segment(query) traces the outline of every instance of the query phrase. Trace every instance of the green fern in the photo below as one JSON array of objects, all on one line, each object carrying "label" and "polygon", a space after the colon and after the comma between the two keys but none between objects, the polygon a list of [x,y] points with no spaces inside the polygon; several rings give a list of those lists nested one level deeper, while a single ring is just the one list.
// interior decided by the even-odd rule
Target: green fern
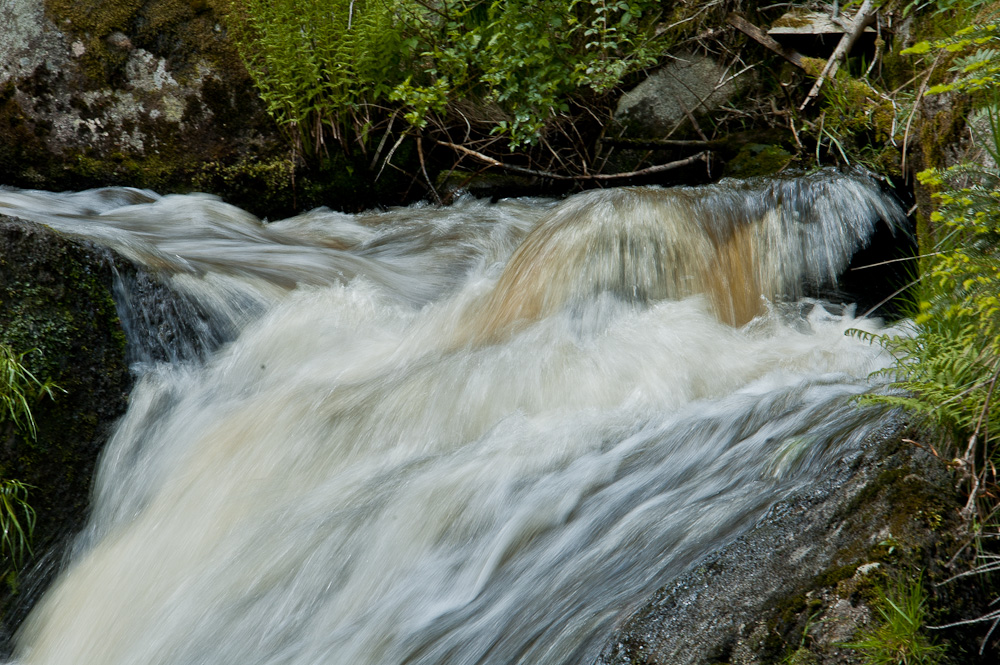
[{"label": "green fern", "polygon": [[923,54],[946,52],[964,54],[955,58],[951,69],[956,75],[952,81],[931,87],[927,93],[932,94],[955,90],[965,92],[995,88],[1000,82],[1000,44],[1000,24],[996,23],[973,24],[960,29],[953,35],[944,39],[932,41],[922,41],[903,51],[903,54]]},{"label": "green fern", "polygon": [[313,154],[322,146],[325,136],[341,137],[345,127],[365,124],[358,110],[385,100],[396,83],[401,80],[400,53],[402,46],[402,24],[393,3],[383,0],[240,0],[231,6],[230,22],[237,47],[272,117],[289,132],[306,154]]}]

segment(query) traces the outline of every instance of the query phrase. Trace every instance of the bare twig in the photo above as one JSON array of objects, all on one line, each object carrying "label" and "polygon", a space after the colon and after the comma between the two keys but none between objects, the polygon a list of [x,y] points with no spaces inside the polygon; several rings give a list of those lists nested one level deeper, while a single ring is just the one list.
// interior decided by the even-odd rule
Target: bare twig
[{"label": "bare twig", "polygon": [[801,54],[796,51],[784,47],[760,28],[754,25],[738,14],[734,12],[727,15],[726,22],[728,23],[770,50],[779,55],[792,64],[800,68],[804,67]]},{"label": "bare twig", "polygon": [[372,170],[376,165],[388,138],[392,130],[394,121],[399,111],[398,109],[393,111],[388,122],[388,125],[386,129],[383,133],[374,155],[369,169]]},{"label": "bare twig", "polygon": [[427,173],[422,143],[422,137],[417,136],[417,142],[418,156],[420,164],[421,170],[427,183],[429,188],[438,204],[442,204],[442,201]]},{"label": "bare twig", "polygon": [[386,165],[396,166],[390,164],[392,157],[407,136],[405,132],[399,136],[399,137],[390,150],[376,176],[374,181],[378,181]]},{"label": "bare twig", "polygon": [[799,108],[801,112],[812,100],[818,96],[824,82],[835,75],[840,64],[870,21],[874,18],[877,10],[871,8],[872,0],[865,0],[855,16],[852,29],[844,33],[834,52],[828,60],[823,70],[805,99]]},{"label": "bare twig", "polygon": [[709,153],[704,151],[687,158],[634,171],[611,174],[564,175],[506,164],[493,158],[460,145],[443,141],[436,141],[440,145],[446,146],[480,160],[492,166],[509,171],[553,180],[566,181],[609,180],[643,176],[671,170],[692,164],[698,161],[706,161]]}]

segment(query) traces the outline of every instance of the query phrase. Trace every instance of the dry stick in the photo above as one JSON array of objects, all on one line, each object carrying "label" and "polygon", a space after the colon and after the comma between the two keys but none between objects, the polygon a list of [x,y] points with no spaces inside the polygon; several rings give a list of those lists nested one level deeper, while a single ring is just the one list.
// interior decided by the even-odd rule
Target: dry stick
[{"label": "dry stick", "polygon": [[383,134],[372,160],[369,170],[374,169],[383,150],[393,127],[394,121],[398,113],[398,108],[392,114],[389,120],[387,128]]},{"label": "dry stick", "polygon": [[818,96],[823,84],[827,78],[831,78],[835,75],[840,64],[870,21],[874,18],[877,11],[871,9],[872,0],[865,0],[855,16],[852,29],[844,34],[834,52],[828,60],[822,72],[799,109],[801,111],[816,97]]},{"label": "dry stick", "polygon": [[653,139],[613,138],[603,138],[600,142],[612,146],[638,149],[661,148],[681,148],[688,147],[708,149],[717,149],[726,147],[732,143],[729,139],[699,140]]},{"label": "dry stick", "polygon": [[912,121],[916,113],[927,88],[927,85],[936,67],[942,56],[941,52],[939,52],[927,73],[919,88],[909,115],[904,132],[901,162],[901,173],[906,174],[906,160],[910,129]]},{"label": "dry stick", "polygon": [[726,19],[728,23],[756,41],[760,44],[782,57],[792,64],[800,68],[805,68],[802,59],[802,55],[795,51],[784,47],[760,28],[754,25],[738,14],[734,12],[729,14]]},{"label": "dry stick", "polygon": [[515,172],[554,180],[567,181],[606,180],[643,176],[674,169],[691,164],[699,160],[703,161],[707,160],[709,152],[705,151],[688,158],[629,172],[613,174],[594,174],[570,176],[509,165],[483,154],[453,143],[438,140],[437,143],[476,158],[492,166]]},{"label": "dry stick", "polygon": [[435,199],[436,203],[440,205],[442,201],[428,175],[426,168],[422,144],[422,137],[417,136],[417,144],[418,154],[421,170],[430,189]]},{"label": "dry stick", "polygon": [[381,167],[374,181],[378,181],[387,164],[396,167],[390,163],[395,152],[408,135],[404,132],[399,137],[391,149],[383,162]]},{"label": "dry stick", "polygon": [[876,29],[877,33],[875,54],[864,75],[866,79],[869,75],[877,62],[878,63],[885,43],[881,34],[881,21],[876,21]]},{"label": "dry stick", "polygon": [[975,511],[975,503],[980,485],[980,479],[975,470],[975,460],[974,456],[977,440],[987,414],[997,381],[1000,376],[1000,361],[997,361],[997,368],[992,377],[986,397],[974,431],[970,438],[965,454],[961,461],[963,467],[968,464],[972,478],[972,484],[969,498],[966,505],[960,513],[968,519]]}]

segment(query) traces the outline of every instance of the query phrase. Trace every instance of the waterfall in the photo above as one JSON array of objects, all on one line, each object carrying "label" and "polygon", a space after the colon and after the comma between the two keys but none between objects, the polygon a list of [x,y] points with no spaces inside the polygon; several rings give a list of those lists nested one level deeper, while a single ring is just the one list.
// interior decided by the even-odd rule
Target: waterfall
[{"label": "waterfall", "polygon": [[868,388],[868,374],[890,362],[878,349],[843,333],[849,329],[880,330],[880,322],[856,317],[851,307],[808,298],[809,291],[831,283],[879,224],[901,225],[902,213],[871,178],[858,173],[823,172],[798,179],[732,181],[699,188],[601,190],[553,200],[475,201],[346,215],[322,209],[268,224],[207,195],[165,196],[122,188],[67,194],[0,189],[0,210],[105,244],[154,271],[205,313],[208,354],[138,364],[138,387],[100,462],[91,521],[76,540],[70,562],[20,632],[16,664],[203,664],[572,664],[592,662],[613,629],[645,596],[751,526],[773,503],[811,483],[832,460],[858,453],[881,416],[854,407],[849,399]]}]

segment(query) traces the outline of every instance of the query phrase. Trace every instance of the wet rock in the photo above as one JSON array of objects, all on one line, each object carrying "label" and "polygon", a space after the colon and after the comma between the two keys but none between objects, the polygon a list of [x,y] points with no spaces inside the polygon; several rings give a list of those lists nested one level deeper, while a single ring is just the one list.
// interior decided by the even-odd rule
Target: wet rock
[{"label": "wet rock", "polygon": [[[87,514],[93,467],[113,423],[124,413],[132,380],[126,365],[125,340],[112,298],[113,258],[109,252],[89,244],[63,239],[41,226],[22,223],[0,216],[0,341],[19,353],[27,352],[22,362],[39,379],[53,381],[59,388],[53,400],[42,399],[31,405],[38,431],[34,439],[8,422],[0,423],[0,476],[30,484],[29,502],[38,515],[32,546],[35,556],[16,581],[16,593],[9,580],[0,589],[3,624],[0,630],[0,652],[12,626],[35,595],[31,590],[43,586],[60,557],[50,554],[63,537],[81,527]],[[37,565],[41,559],[47,562],[41,569]]]},{"label": "wet rock", "polygon": [[[673,665],[784,663],[863,663],[862,654],[849,647],[879,615],[876,608],[886,586],[903,577],[923,576],[930,598],[930,622],[941,625],[985,614],[991,595],[980,577],[939,585],[953,573],[969,568],[971,553],[965,550],[951,569],[947,564],[960,547],[966,531],[957,516],[962,503],[953,475],[940,460],[904,440],[915,435],[900,426],[869,442],[867,449],[831,468],[828,477],[803,494],[778,504],[750,532],[698,564],[695,568],[659,591],[619,627],[595,663],[599,665],[658,663]],[[975,653],[987,630],[935,633],[935,639],[948,645],[957,663],[996,663],[998,644],[989,645],[982,657]]]},{"label": "wet rock", "polygon": [[[0,420],[0,478],[19,480],[30,485],[29,502],[38,515],[32,544],[33,557],[17,577],[0,581],[0,658],[9,652],[11,634],[60,567],[63,548],[83,525],[88,514],[94,467],[117,419],[124,414],[134,379],[128,364],[171,359],[194,360],[204,352],[197,307],[174,294],[155,277],[112,252],[85,241],[63,237],[45,227],[0,216],[0,342],[19,352],[27,352],[22,362],[38,379],[53,381],[59,388],[54,399],[40,399],[31,406],[38,430],[36,439]],[[127,331],[141,324],[144,335],[126,339]]]}]

